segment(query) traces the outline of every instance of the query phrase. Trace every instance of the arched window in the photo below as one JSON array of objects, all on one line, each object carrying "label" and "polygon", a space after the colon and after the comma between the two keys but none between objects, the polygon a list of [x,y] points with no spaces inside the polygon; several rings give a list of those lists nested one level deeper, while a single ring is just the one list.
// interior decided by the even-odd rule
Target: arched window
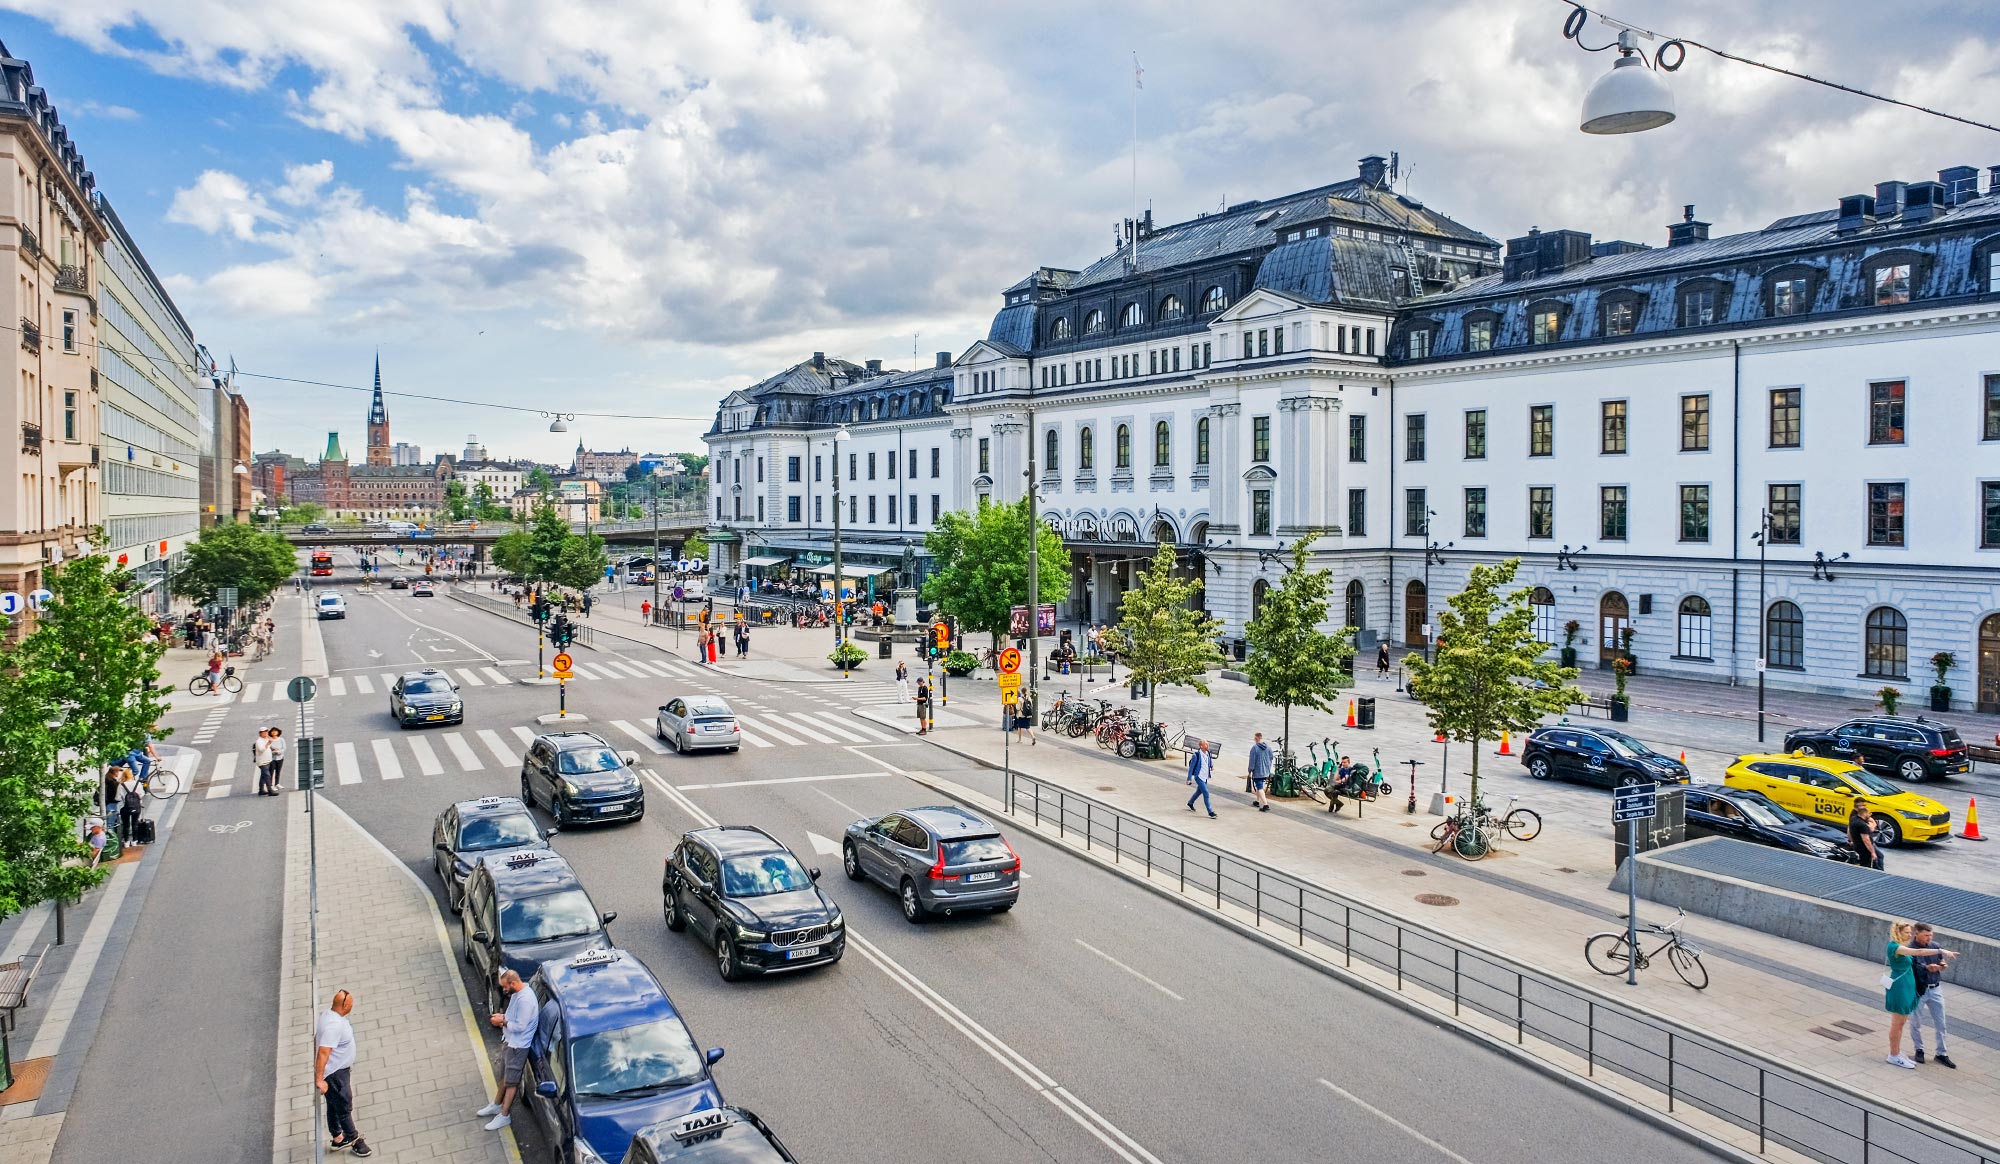
[{"label": "arched window", "polygon": [[1136,327],[1143,323],[1143,312],[1141,307],[1137,302],[1126,304],[1121,314],[1120,323],[1121,328],[1129,328]]},{"label": "arched window", "polygon": [[1701,596],[1684,597],[1678,608],[1678,625],[1677,656],[1685,658],[1708,659],[1712,657],[1713,645],[1713,623],[1710,605]]},{"label": "arched window", "polygon": [[1203,294],[1200,311],[1204,314],[1211,314],[1225,310],[1229,305],[1229,298],[1221,286],[1217,285],[1209,287]]},{"label": "arched window", "polygon": [[1079,471],[1088,472],[1094,470],[1094,438],[1092,428],[1085,427],[1080,431],[1079,442]]},{"label": "arched window", "polygon": [[1345,624],[1358,630],[1364,628],[1366,624],[1365,588],[1361,580],[1355,579],[1347,584],[1345,592]]},{"label": "arched window", "polygon": [[1093,309],[1086,314],[1083,327],[1083,335],[1090,336],[1102,333],[1105,329],[1105,313],[1100,309]]},{"label": "arched window", "polygon": [[1185,309],[1181,300],[1175,295],[1169,294],[1160,302],[1156,317],[1161,322],[1175,321],[1184,317]]},{"label": "arched window", "polygon": [[1425,625],[1428,620],[1427,588],[1421,579],[1412,579],[1406,584],[1405,599],[1405,633],[1404,642],[1406,646],[1422,648],[1425,643]]},{"label": "arched window", "polygon": [[1871,677],[1907,679],[1908,663],[1908,625],[1905,616],[1894,607],[1882,606],[1869,611],[1865,621],[1864,658],[1864,674]]},{"label": "arched window", "polygon": [[1170,428],[1166,421],[1158,421],[1155,428],[1153,467],[1164,468],[1170,464]]},{"label": "arched window", "polygon": [[1058,429],[1052,428],[1046,431],[1045,444],[1045,460],[1044,471],[1051,473],[1058,472],[1060,467],[1060,435]]},{"label": "arched window", "polygon": [[1268,596],[1269,584],[1267,580],[1260,578],[1253,584],[1251,618],[1252,622],[1259,617],[1263,606]]},{"label": "arched window", "polygon": [[1767,666],[1773,668],[1802,670],[1804,666],[1804,622],[1801,608],[1787,599],[1772,603],[1767,613],[1765,646]]},{"label": "arched window", "polygon": [[1071,339],[1071,326],[1067,317],[1059,316],[1051,322],[1049,333],[1049,337],[1052,342],[1063,342]]},{"label": "arched window", "polygon": [[1534,635],[1536,640],[1546,645],[1554,645],[1557,640],[1557,629],[1555,598],[1551,590],[1545,587],[1536,587],[1531,596]]},{"label": "arched window", "polygon": [[1129,470],[1131,466],[1131,448],[1130,431],[1127,425],[1121,424],[1117,426],[1115,437],[1115,468],[1121,470]]},{"label": "arched window", "polygon": [[1196,430],[1196,440],[1195,461],[1198,466],[1205,466],[1209,464],[1210,458],[1210,420],[1205,416],[1198,419]]}]

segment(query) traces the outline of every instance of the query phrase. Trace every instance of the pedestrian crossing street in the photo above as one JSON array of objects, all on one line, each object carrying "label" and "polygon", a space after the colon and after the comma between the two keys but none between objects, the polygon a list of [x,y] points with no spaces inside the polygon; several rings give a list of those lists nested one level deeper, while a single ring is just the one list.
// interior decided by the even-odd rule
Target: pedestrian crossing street
[{"label": "pedestrian crossing street", "polygon": [[[692,664],[671,660],[622,659],[617,661],[599,660],[572,664],[572,681],[656,679],[694,680],[714,678],[714,673]],[[316,698],[387,694],[399,676],[406,672],[393,671],[374,674],[333,675],[320,681]],[[510,685],[522,682],[491,665],[441,666],[437,669],[467,688]],[[234,702],[248,704],[286,700],[286,681],[270,682],[246,682]]]},{"label": "pedestrian crossing street", "polygon": [[[535,728],[517,725],[507,729],[431,730],[405,732],[364,741],[333,741],[324,781],[328,787],[463,772],[497,771],[508,776],[519,772],[522,752],[538,734]],[[753,749],[892,743],[915,728],[890,726],[830,712],[760,711],[756,716],[738,714],[741,743]],[[205,770],[195,772],[195,790],[208,799],[255,793],[256,770],[250,749],[216,752]],[[652,724],[619,719],[578,724],[579,729],[596,731],[616,747],[657,756],[668,754],[672,749],[654,737]],[[283,781],[287,789],[298,786],[294,759],[288,759]]]}]

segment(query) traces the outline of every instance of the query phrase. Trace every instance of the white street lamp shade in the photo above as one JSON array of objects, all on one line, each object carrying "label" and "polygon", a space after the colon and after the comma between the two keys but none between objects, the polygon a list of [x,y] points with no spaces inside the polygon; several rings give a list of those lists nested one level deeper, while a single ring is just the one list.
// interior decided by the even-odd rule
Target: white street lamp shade
[{"label": "white street lamp shade", "polygon": [[567,424],[564,420],[558,418],[553,421],[549,427],[548,431],[553,432],[560,433],[569,431]]},{"label": "white street lamp shade", "polygon": [[1609,72],[1595,82],[1584,99],[1580,129],[1585,133],[1603,135],[1637,132],[1664,126],[1675,119],[1673,96],[1667,83],[1637,55],[1620,56]]},{"label": "white street lamp shade", "polygon": [[839,441],[849,439],[851,435],[845,424],[839,426],[832,439]]}]

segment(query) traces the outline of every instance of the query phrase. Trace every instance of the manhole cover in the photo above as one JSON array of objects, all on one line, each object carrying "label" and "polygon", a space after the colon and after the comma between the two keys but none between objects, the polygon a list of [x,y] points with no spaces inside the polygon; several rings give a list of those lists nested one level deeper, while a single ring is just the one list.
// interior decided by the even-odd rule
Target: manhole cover
[{"label": "manhole cover", "polygon": [[1564,866],[1566,867],[1558,867],[1560,872],[1567,873],[1575,873],[1578,871],[1574,868]]},{"label": "manhole cover", "polygon": [[1432,893],[1417,894],[1415,899],[1418,903],[1433,906],[1455,906],[1459,904],[1459,899],[1448,895]]},{"label": "manhole cover", "polygon": [[1096,786],[1096,790],[1103,792],[1112,792],[1116,791],[1115,786]]},{"label": "manhole cover", "polygon": [[1427,876],[1427,872],[1419,869],[1405,869],[1400,871],[1402,875],[1409,877],[1422,877]]},{"label": "manhole cover", "polygon": [[1407,821],[1405,822],[1400,822],[1402,827],[1418,827],[1419,822]]}]

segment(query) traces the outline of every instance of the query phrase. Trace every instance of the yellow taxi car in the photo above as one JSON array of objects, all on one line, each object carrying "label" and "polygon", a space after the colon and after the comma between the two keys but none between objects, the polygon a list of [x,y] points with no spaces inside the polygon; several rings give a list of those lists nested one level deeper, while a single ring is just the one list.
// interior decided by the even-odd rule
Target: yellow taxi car
[{"label": "yellow taxi car", "polygon": [[1866,803],[1874,816],[1876,845],[1886,847],[1905,841],[1930,841],[1950,835],[1951,813],[1945,805],[1890,782],[1848,761],[1803,754],[1744,754],[1725,771],[1725,785],[1755,791],[1796,814],[1845,828],[1857,799]]}]

